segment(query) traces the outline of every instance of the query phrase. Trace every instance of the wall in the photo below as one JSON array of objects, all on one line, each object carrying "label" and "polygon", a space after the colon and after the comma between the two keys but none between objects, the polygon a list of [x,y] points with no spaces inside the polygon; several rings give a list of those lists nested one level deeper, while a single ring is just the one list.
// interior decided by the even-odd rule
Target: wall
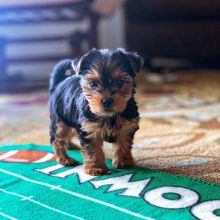
[{"label": "wall", "polygon": [[99,43],[101,48],[106,48],[115,49],[119,47],[125,47],[125,25],[124,12],[122,8],[119,8],[112,17],[105,19],[101,19],[99,27]]}]

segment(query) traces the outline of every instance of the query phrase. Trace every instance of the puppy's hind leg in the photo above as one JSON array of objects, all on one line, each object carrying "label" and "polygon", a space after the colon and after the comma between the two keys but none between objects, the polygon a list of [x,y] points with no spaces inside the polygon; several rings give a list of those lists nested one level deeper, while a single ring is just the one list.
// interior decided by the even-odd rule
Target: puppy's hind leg
[{"label": "puppy's hind leg", "polygon": [[56,157],[58,163],[65,166],[69,166],[73,165],[77,163],[77,161],[70,157],[69,156],[67,153],[67,148],[69,148],[69,144],[71,140],[73,132],[71,127],[70,127],[63,123],[58,123],[56,127],[56,133],[55,140],[52,142]]}]

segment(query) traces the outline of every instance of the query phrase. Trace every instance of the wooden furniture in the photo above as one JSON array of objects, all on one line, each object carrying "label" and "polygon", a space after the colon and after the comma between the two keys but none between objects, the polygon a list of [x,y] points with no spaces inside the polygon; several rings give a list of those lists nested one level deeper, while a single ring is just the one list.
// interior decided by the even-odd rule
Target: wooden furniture
[{"label": "wooden furniture", "polygon": [[128,0],[125,7],[127,24],[126,27],[127,47],[132,50],[136,50],[141,52],[146,58],[159,57],[170,57],[187,59],[195,63],[199,66],[208,66],[212,67],[220,66],[220,7],[220,0],[210,0],[180,0],[176,1],[170,0],[140,0],[138,1]]},{"label": "wooden furniture", "polygon": [[[67,36],[59,35],[59,29],[57,36],[29,37],[18,38],[15,36],[8,38],[4,36],[0,36],[0,91],[19,90],[25,90],[27,86],[30,89],[43,87],[47,86],[48,81],[44,79],[40,80],[25,80],[22,76],[22,74],[18,75],[8,76],[7,71],[7,66],[10,64],[19,64],[31,62],[31,63],[36,62],[57,61],[64,58],[80,56],[83,52],[83,41],[88,45],[86,49],[94,47],[97,45],[97,17],[90,11],[90,0],[68,0],[60,1],[56,0],[50,1],[25,1],[21,0],[19,4],[12,0],[6,1],[0,3],[0,26],[21,25],[29,24],[33,25],[45,23],[53,23],[57,24],[63,22],[73,22],[84,21],[87,25],[87,30],[83,32],[76,30]],[[32,56],[21,56],[14,58],[8,58],[5,53],[5,49],[8,44],[17,43],[15,44],[36,43],[41,43],[57,41],[61,41],[65,39],[68,40],[71,48],[71,53],[64,56],[63,54],[56,54],[41,56],[33,54]]]}]

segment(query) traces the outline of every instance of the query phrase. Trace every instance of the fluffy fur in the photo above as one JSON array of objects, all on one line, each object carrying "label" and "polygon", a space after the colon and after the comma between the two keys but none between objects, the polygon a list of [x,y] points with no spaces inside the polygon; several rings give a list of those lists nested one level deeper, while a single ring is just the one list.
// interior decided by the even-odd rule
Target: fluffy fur
[{"label": "fluffy fur", "polygon": [[66,60],[62,61],[56,65],[50,79],[50,88],[49,107],[51,123],[50,130],[51,141],[57,158],[58,163],[67,166],[73,165],[76,161],[68,156],[66,149],[75,147],[71,141],[74,135],[78,137],[81,145],[80,148],[84,158],[84,168],[86,173],[92,175],[101,175],[108,172],[104,158],[104,154],[102,150],[103,141],[113,143],[113,165],[117,168],[125,168],[134,166],[134,162],[131,153],[131,149],[134,135],[138,128],[139,116],[137,104],[134,99],[135,87],[135,77],[141,66],[141,61],[140,56],[136,53],[129,53],[123,49],[119,49],[112,51],[107,49],[99,50],[94,49],[78,60]]}]

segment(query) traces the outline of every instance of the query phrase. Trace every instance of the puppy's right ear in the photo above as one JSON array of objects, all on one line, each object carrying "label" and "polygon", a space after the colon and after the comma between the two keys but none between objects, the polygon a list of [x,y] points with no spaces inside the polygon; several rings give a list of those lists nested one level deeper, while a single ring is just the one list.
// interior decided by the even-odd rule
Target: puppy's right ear
[{"label": "puppy's right ear", "polygon": [[144,65],[144,61],[142,57],[136,52],[129,52],[127,51],[123,48],[117,48],[117,51],[119,51],[126,55],[130,62],[133,69],[136,74],[138,73],[143,66]]},{"label": "puppy's right ear", "polygon": [[75,71],[76,75],[80,75],[83,74],[86,69],[88,69],[89,65],[92,64],[91,60],[95,58],[99,52],[94,48],[91,50],[80,58],[81,59],[76,59],[72,60],[72,61],[71,65],[73,70]]}]

